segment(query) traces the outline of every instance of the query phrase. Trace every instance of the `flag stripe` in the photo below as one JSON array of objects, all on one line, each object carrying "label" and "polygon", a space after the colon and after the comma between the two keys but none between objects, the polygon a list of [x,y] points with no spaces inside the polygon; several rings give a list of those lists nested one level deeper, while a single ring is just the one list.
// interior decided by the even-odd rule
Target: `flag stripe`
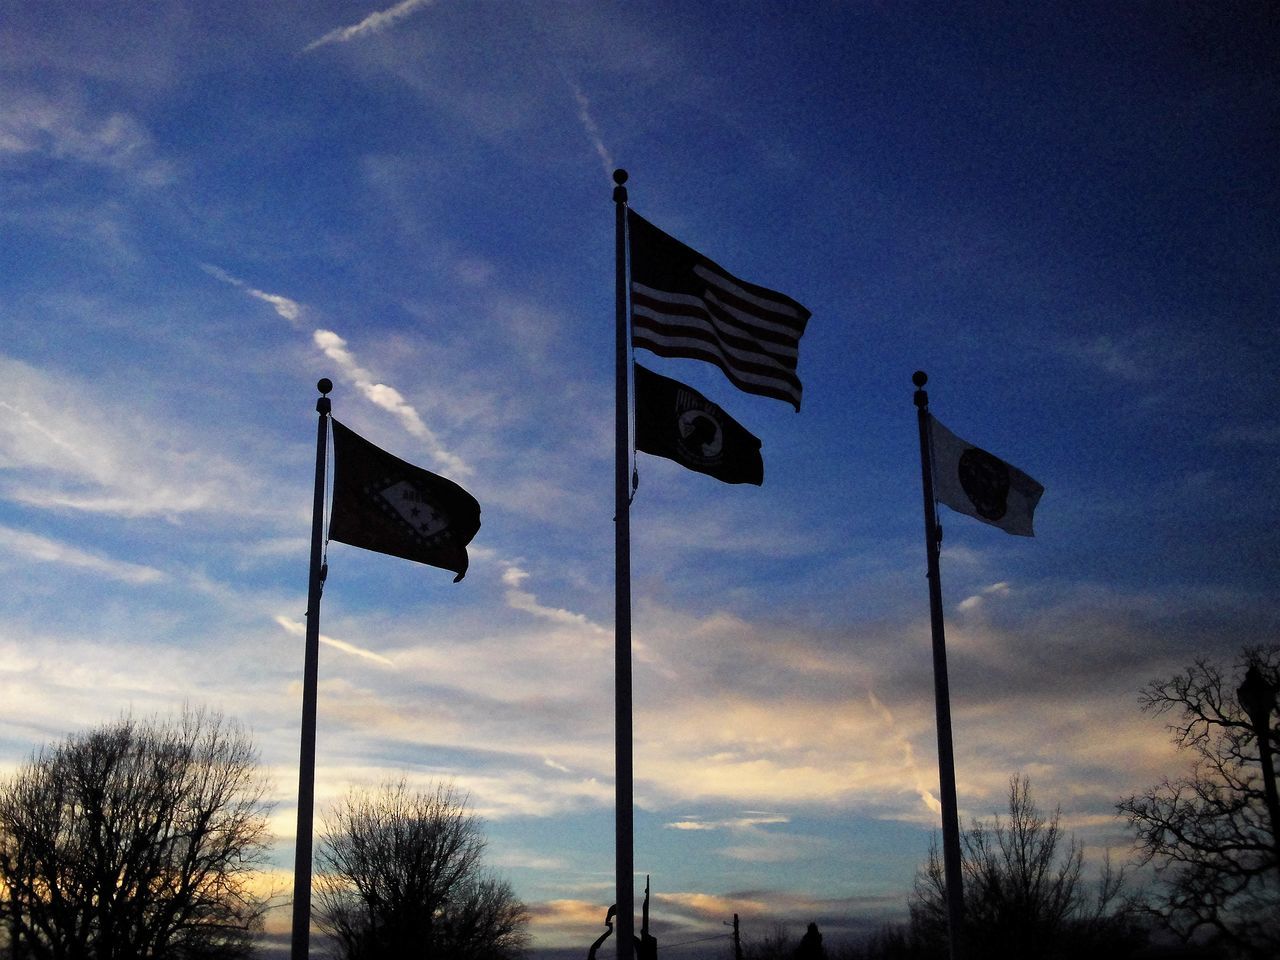
[{"label": "flag stripe", "polygon": [[645,341],[662,342],[673,348],[680,342],[714,351],[723,362],[732,366],[745,376],[755,376],[764,381],[776,381],[790,385],[799,393],[800,382],[795,372],[795,360],[783,360],[754,349],[752,343],[726,338],[723,331],[705,320],[690,323],[672,322],[668,315],[655,313],[636,305],[633,329],[633,343],[637,346],[646,346]]},{"label": "flag stripe", "polygon": [[633,308],[636,313],[672,325],[681,325],[711,332],[727,345],[733,346],[745,355],[764,354],[766,362],[771,360],[785,368],[794,371],[798,354],[794,341],[784,342],[760,336],[739,324],[734,316],[707,300],[682,296],[676,301],[658,291],[636,288],[633,292]]},{"label": "flag stripe", "polygon": [[675,294],[659,290],[637,283],[632,283],[633,303],[638,303],[654,313],[667,314],[673,317],[703,318],[708,322],[718,321],[726,328],[724,332],[733,336],[752,348],[767,352],[779,357],[798,357],[798,339],[788,331],[778,329],[776,325],[762,323],[754,317],[724,303],[710,290],[702,297],[685,294]]},{"label": "flag stripe", "polygon": [[799,341],[810,315],[808,310],[784,294],[736,278],[714,262],[659,230],[633,212],[629,212],[630,233],[633,346],[650,350],[662,356],[698,359],[717,364],[732,382],[744,391],[782,399],[799,408],[803,388],[796,373]]},{"label": "flag stripe", "polygon": [[803,333],[809,317],[809,311],[788,297],[744,282],[723,271],[714,271],[701,263],[692,268],[695,275],[719,288],[727,298],[739,301],[742,309],[763,317],[772,315],[798,338]]},{"label": "flag stripe", "polygon": [[730,298],[723,299],[712,290],[707,290],[706,300],[713,313],[739,326],[745,331],[752,331],[756,337],[763,341],[768,341],[773,345],[771,349],[778,353],[798,357],[798,336],[785,326],[765,321],[735,305]]},{"label": "flag stripe", "polygon": [[746,392],[771,397],[791,403],[798,409],[801,393],[799,381],[792,377],[790,381],[773,376],[765,376],[742,371],[739,366],[730,366],[715,346],[704,341],[690,338],[637,336],[633,337],[635,346],[645,348],[660,356],[703,360],[717,365],[733,384]]}]

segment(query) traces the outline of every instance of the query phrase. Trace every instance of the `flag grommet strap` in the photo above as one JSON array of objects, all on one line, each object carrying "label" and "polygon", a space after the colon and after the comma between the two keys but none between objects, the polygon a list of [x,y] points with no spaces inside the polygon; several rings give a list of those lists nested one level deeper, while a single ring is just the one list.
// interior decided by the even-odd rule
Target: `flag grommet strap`
[{"label": "flag grommet strap", "polygon": [[393,456],[331,418],[334,450],[334,483],[329,539],[453,571],[456,583],[465,575],[469,562],[466,548],[480,527],[480,506],[473,496],[456,483]]}]

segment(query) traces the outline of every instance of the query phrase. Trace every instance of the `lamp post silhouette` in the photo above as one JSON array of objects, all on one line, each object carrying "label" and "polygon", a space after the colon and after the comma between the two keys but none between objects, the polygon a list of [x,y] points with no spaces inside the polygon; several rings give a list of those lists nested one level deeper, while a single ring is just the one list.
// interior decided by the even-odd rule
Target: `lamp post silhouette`
[{"label": "lamp post silhouette", "polygon": [[1238,701],[1247,714],[1252,725],[1259,748],[1265,797],[1271,823],[1272,841],[1276,856],[1276,866],[1280,870],[1280,795],[1277,790],[1270,735],[1270,718],[1275,705],[1277,687],[1265,679],[1255,663],[1249,666],[1243,682],[1237,689]]}]

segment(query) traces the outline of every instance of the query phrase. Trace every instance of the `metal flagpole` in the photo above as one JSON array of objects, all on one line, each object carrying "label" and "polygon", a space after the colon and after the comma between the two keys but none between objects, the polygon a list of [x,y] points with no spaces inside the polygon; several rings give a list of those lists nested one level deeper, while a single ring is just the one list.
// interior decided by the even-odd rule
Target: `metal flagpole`
[{"label": "metal flagpole", "polygon": [[615,827],[617,946],[618,960],[632,960],[634,952],[634,845],[633,806],[631,612],[629,511],[630,501],[630,422],[628,393],[630,362],[627,316],[626,252],[627,171],[618,168],[613,174],[616,217],[616,331],[615,556],[615,764],[616,816]]},{"label": "metal flagpole", "polygon": [[333,388],[332,382],[325,377],[318,382],[317,388],[322,395],[317,401],[318,424],[309,585],[305,642],[303,697],[294,880],[291,950],[291,960],[308,960],[311,911],[312,845],[313,822],[320,600],[326,571],[322,563],[324,502],[328,424],[331,404],[327,395]]},{"label": "metal flagpole", "polygon": [[963,934],[964,910],[960,845],[954,763],[939,565],[941,535],[937,521],[933,487],[933,471],[929,429],[928,394],[923,388],[928,378],[922,370],[912,375],[915,386],[914,403],[917,408],[921,456],[928,577],[931,618],[939,771],[942,814],[944,866],[950,951],[951,960],[962,960],[964,955]]}]

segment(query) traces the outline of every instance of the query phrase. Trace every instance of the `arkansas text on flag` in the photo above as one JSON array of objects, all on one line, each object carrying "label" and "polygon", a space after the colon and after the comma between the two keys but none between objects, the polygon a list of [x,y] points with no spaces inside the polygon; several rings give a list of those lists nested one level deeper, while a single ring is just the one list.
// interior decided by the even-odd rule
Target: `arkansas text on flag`
[{"label": "arkansas text on flag", "polygon": [[464,577],[469,561],[466,547],[480,527],[480,504],[456,483],[392,456],[333,419],[334,483],[329,539],[446,569],[456,572],[455,583]]},{"label": "arkansas text on flag", "polygon": [[701,359],[718,365],[733,384],[745,391],[791,402],[799,411],[802,387],[797,375],[798,343],[811,312],[788,296],[734,277],[714,262],[661,231],[632,211],[628,210],[632,305],[632,343],[662,356]]},{"label": "arkansas text on flag", "polygon": [[953,434],[935,418],[930,417],[934,493],[936,498],[954,510],[999,527],[1012,535],[1033,536],[1033,513],[1044,491],[1042,485],[1018,469]]},{"label": "arkansas text on flag", "polygon": [[760,450],[761,442],[719,407],[695,390],[679,382],[656,374],[637,364],[635,371],[636,448],[640,451],[672,460],[692,470],[704,473],[728,483],[763,484],[763,465]]}]

